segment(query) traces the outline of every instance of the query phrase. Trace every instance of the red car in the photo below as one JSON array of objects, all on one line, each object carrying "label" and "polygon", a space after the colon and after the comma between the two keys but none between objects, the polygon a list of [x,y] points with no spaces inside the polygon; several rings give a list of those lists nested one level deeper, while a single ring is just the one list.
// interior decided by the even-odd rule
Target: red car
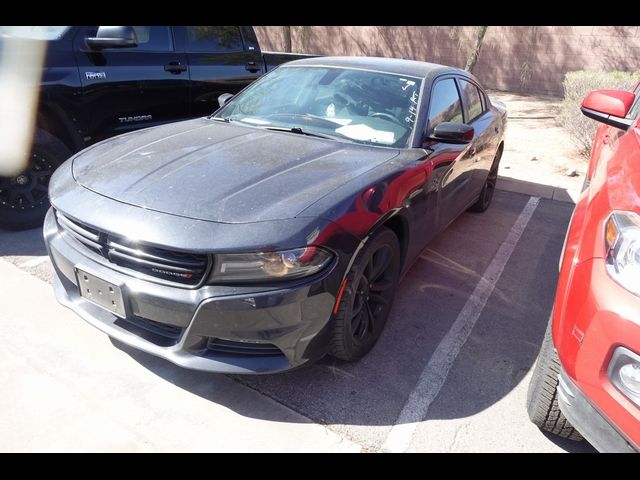
[{"label": "red car", "polygon": [[568,230],[560,263],[560,271],[554,307],[528,391],[528,412],[532,421],[542,429],[572,439],[586,438],[597,450],[605,452],[640,451],[640,114],[640,84],[633,91],[597,90],[587,94],[582,104],[582,112],[587,116],[601,122],[594,141],[584,189],[576,205]]}]

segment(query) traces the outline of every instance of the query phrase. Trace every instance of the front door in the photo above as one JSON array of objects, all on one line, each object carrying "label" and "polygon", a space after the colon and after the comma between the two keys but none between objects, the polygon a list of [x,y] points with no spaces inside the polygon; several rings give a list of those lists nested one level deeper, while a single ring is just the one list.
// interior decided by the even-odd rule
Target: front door
[{"label": "front door", "polygon": [[[432,150],[431,159],[434,174],[433,187],[438,189],[436,218],[439,232],[455,219],[468,202],[470,184],[470,165],[473,160],[468,153],[473,147],[473,143],[464,145],[440,142],[435,142],[428,147]],[[431,134],[437,125],[444,122],[464,123],[463,107],[456,82],[452,76],[447,78],[438,79],[432,88],[430,98],[429,113],[427,129],[427,138]],[[433,210],[427,214],[433,216]]]},{"label": "front door", "polygon": [[90,142],[135,129],[182,119],[188,117],[189,74],[185,54],[175,50],[171,26],[135,26],[138,46],[130,48],[108,48],[100,50],[90,50],[85,43],[85,38],[96,36],[97,27],[81,28],[74,40],[74,49],[82,84],[83,103],[89,114],[89,128],[87,134]]}]

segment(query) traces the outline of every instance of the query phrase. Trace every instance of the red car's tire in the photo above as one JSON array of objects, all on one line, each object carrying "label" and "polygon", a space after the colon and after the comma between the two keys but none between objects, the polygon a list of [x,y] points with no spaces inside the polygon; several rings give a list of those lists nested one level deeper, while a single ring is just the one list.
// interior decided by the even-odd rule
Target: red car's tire
[{"label": "red car's tire", "polygon": [[552,433],[571,440],[579,441],[583,439],[582,435],[570,424],[559,408],[557,397],[558,376],[560,372],[560,365],[557,353],[554,347],[551,334],[551,318],[550,318],[529,387],[527,398],[527,409],[530,420],[542,430]]}]

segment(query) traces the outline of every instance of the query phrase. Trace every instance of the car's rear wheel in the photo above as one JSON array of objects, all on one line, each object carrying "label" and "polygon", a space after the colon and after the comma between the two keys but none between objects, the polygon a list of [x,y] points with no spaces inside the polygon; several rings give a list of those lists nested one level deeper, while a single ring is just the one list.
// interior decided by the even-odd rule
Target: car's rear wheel
[{"label": "car's rear wheel", "polygon": [[503,152],[503,144],[501,144],[498,149],[494,158],[492,165],[477,201],[468,209],[471,211],[480,213],[486,211],[489,207],[492,201],[497,181],[500,160]]},{"label": "car's rear wheel", "polygon": [[397,237],[391,230],[382,227],[367,243],[359,253],[347,276],[346,283],[334,320],[332,342],[330,346],[330,354],[343,360],[356,361],[370,351],[380,336],[390,312],[400,274],[400,249]]},{"label": "car's rear wheel", "polygon": [[72,153],[61,140],[41,129],[36,129],[28,167],[23,171],[12,177],[0,177],[0,228],[15,230],[21,230],[40,226],[49,207],[48,186],[52,174]]},{"label": "car's rear wheel", "polygon": [[529,386],[527,398],[527,408],[530,420],[542,430],[576,441],[582,440],[582,436],[569,422],[560,410],[557,397],[558,376],[560,372],[560,365],[557,353],[553,344],[551,332],[551,318],[550,318],[532,377]]}]

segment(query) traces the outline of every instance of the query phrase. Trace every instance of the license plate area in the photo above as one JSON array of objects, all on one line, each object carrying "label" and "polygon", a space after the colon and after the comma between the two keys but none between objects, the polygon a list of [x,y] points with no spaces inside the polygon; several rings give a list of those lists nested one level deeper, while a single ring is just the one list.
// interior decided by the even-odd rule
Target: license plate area
[{"label": "license plate area", "polygon": [[101,307],[122,318],[126,318],[126,312],[123,293],[121,286],[103,279],[82,269],[76,267],[75,269],[80,295],[87,300],[96,305]]}]

